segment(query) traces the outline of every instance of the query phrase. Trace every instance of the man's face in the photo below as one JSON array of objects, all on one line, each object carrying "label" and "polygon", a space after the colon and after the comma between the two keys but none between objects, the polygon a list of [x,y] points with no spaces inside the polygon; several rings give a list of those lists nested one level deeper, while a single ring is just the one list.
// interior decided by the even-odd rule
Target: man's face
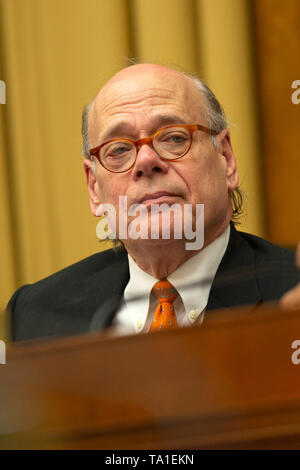
[{"label": "man's face", "polygon": [[[96,159],[95,173],[88,172],[91,207],[94,215],[99,202],[113,204],[118,214],[119,196],[127,196],[128,206],[138,203],[142,200],[145,205],[166,203],[170,205],[176,203],[181,205],[203,203],[205,213],[205,245],[221,234],[230,220],[232,208],[227,192],[237,186],[237,171],[228,133],[225,129],[218,137],[219,148],[216,150],[209,135],[199,130],[194,133],[191,148],[186,155],[175,161],[162,160],[150,145],[142,145],[139,150],[135,164],[131,169],[123,173],[113,173],[105,170]],[[121,71],[102,88],[95,101],[90,114],[89,123],[89,140],[92,148],[114,138],[125,138],[135,140],[149,136],[162,127],[175,124],[200,124],[207,126],[205,109],[206,105],[204,98],[192,80],[177,72],[166,67],[150,65],[137,65]],[[86,169],[91,168],[91,161],[85,160]]]}]

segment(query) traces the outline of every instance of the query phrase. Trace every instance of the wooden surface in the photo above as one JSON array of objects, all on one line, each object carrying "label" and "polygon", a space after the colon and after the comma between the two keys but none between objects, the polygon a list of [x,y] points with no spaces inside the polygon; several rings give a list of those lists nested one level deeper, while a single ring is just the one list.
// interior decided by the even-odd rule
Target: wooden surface
[{"label": "wooden surface", "polygon": [[278,313],[272,307],[249,314],[242,310],[231,313],[210,313],[210,321],[207,326],[179,329],[143,335],[113,338],[108,334],[96,334],[49,341],[38,341],[10,348],[7,354],[7,364],[0,366],[0,448],[118,449],[257,448],[300,448],[300,367],[291,362],[291,343],[300,337],[300,312],[288,314]]},{"label": "wooden surface", "polygon": [[299,195],[300,163],[299,140],[300,112],[300,104],[293,104],[291,99],[292,93],[296,91],[290,87],[295,80],[300,80],[300,0],[290,0],[283,2],[279,0],[254,0],[251,4],[253,5],[256,40],[257,72],[257,81],[261,113],[261,133],[263,148],[263,159],[265,191],[267,207],[267,238],[277,244],[294,247],[300,238]]}]

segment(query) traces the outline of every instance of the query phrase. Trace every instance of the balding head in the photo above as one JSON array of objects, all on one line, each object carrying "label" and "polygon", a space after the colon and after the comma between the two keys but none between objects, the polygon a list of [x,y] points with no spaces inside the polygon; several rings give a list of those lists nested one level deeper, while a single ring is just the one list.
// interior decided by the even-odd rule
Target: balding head
[{"label": "balding head", "polygon": [[[131,108],[127,108],[134,110],[135,102],[138,107],[144,99],[148,100],[148,107],[146,102],[145,111],[150,113],[154,111],[153,105],[162,104],[162,100],[172,98],[173,102],[178,104],[185,103],[186,113],[195,114],[195,110],[200,111],[202,109],[201,116],[195,116],[194,120],[206,120],[203,112],[206,108],[205,99],[199,89],[191,78],[182,73],[165,66],[152,64],[139,64],[123,69],[106,82],[97,95],[90,109],[88,124],[89,128],[89,139],[92,146],[97,145],[101,136],[100,134],[103,129],[103,117],[105,117],[105,126],[109,125],[111,120],[124,109],[124,106],[132,100]],[[199,106],[195,107],[196,102]]]},{"label": "balding head", "polygon": [[119,71],[108,80],[100,90],[94,101],[97,102],[98,98],[101,98],[102,94],[107,92],[111,87],[124,81],[130,86],[130,84],[139,81],[145,85],[150,82],[150,83],[157,78],[161,78],[162,80],[173,81],[177,82],[179,85],[184,83],[187,84],[193,88],[195,85],[189,76],[181,72],[166,66],[157,64],[136,64],[127,67]]},{"label": "balding head", "polygon": [[[223,109],[215,96],[205,83],[198,78],[163,65],[153,64],[137,64],[125,68],[115,74],[106,82],[92,102],[84,108],[83,113],[82,129],[83,141],[83,154],[89,158],[89,149],[92,145],[90,140],[89,131],[94,135],[96,129],[96,137],[99,123],[99,118],[103,109],[107,104],[107,96],[110,96],[111,92],[119,93],[122,88],[128,91],[139,84],[141,88],[150,87],[158,79],[166,83],[174,83],[174,92],[177,97],[182,94],[187,106],[189,102],[194,104],[196,102],[201,110],[203,120],[207,123],[208,127],[212,128],[220,132],[227,127],[227,121]],[[213,142],[215,143],[214,137],[212,136]],[[192,99],[188,100],[189,95]]]}]

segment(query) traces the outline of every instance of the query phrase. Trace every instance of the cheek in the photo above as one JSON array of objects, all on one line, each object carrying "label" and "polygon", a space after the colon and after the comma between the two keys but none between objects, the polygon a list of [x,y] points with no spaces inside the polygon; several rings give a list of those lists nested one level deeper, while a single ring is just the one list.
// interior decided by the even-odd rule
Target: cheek
[{"label": "cheek", "polygon": [[124,193],[122,185],[120,181],[119,182],[117,178],[112,178],[112,179],[107,190],[108,197],[110,198],[110,201],[116,204],[118,202],[119,196],[125,195],[124,194]]},{"label": "cheek", "polygon": [[110,174],[106,175],[98,174],[97,177],[97,184],[98,192],[100,199],[102,203],[109,203],[114,205],[118,204],[119,196],[125,194],[125,188],[124,183],[120,177],[116,175]]},{"label": "cheek", "polygon": [[191,199],[193,203],[199,202],[203,202],[207,204],[216,200],[221,197],[226,196],[227,192],[226,173],[221,157],[218,155],[211,155],[206,158],[202,158],[195,162],[189,169],[189,176],[187,179],[187,185],[189,189]]}]

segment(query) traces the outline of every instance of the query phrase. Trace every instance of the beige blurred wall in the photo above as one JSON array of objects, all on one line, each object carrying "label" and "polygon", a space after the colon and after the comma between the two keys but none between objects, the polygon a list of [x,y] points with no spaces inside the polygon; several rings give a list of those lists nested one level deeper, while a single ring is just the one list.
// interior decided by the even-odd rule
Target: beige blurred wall
[{"label": "beige blurred wall", "polygon": [[126,64],[127,58],[164,63],[175,66],[200,75],[217,94],[233,124],[232,137],[241,173],[242,188],[246,194],[247,215],[241,228],[260,235],[264,234],[263,212],[264,204],[261,187],[260,151],[256,128],[257,116],[252,24],[248,0],[5,0],[0,0],[0,78],[7,84],[6,105],[0,105],[0,201],[1,229],[0,233],[1,265],[0,309],[4,309],[5,304],[15,289],[23,283],[33,282],[102,248],[95,236],[96,221],[90,213],[81,159],[81,109],[94,95],[108,77]]}]

